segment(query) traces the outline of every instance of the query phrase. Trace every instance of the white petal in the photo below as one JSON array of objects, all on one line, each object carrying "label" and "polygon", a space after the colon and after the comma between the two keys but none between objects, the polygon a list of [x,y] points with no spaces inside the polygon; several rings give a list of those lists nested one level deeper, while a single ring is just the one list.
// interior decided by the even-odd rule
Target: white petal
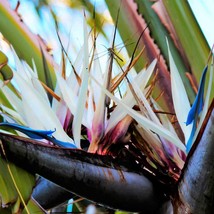
[{"label": "white petal", "polygon": [[77,103],[78,108],[76,108],[76,110],[74,114],[73,125],[72,127],[74,140],[77,147],[80,147],[80,143],[81,129],[82,121],[86,103],[88,86],[89,74],[88,68],[89,62],[88,43],[88,34],[87,29],[86,20],[84,20],[84,59],[83,63],[84,65],[82,73],[82,80]]},{"label": "white petal", "polygon": [[169,57],[170,64],[171,82],[171,86],[173,102],[176,115],[181,128],[184,134],[185,138],[185,140],[186,144],[190,136],[192,128],[192,124],[186,126],[186,123],[187,117],[191,107],[190,108],[190,104],[184,85],[174,61],[169,48],[168,41],[167,42]]},{"label": "white petal", "polygon": [[[143,70],[137,74],[137,76],[133,79],[135,80],[137,85],[139,85],[141,90],[144,91],[145,88],[153,72],[157,62],[156,58],[149,66],[146,70]],[[112,113],[110,118],[106,129],[106,133],[114,127],[127,113],[122,110],[124,109],[120,106],[117,106]],[[123,103],[124,103],[131,108],[136,104],[136,101],[131,92],[129,88],[126,95],[123,99]]]},{"label": "white petal", "polygon": [[[128,114],[134,119],[144,128],[153,132],[154,132],[167,140],[173,143],[182,150],[185,151],[185,147],[178,137],[163,127],[160,126],[156,124],[152,121],[143,116],[136,111],[131,108],[117,98],[104,88],[97,82],[97,84],[99,84],[102,90],[118,105],[122,107],[123,111],[127,114]],[[95,78],[94,81],[96,81]]]}]

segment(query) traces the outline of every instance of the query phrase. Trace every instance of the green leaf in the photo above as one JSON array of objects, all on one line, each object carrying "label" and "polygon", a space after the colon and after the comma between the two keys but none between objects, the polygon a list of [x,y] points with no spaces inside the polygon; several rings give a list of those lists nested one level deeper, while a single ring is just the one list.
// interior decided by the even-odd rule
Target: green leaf
[{"label": "green leaf", "polygon": [[25,202],[25,203],[29,200],[32,190],[32,189],[35,184],[35,177],[31,174],[30,174],[26,171],[18,167],[11,163],[6,162],[6,161],[1,158],[0,159],[0,199],[3,207],[7,205],[12,204],[12,209],[17,210],[21,209],[20,208],[21,204],[20,196],[22,197]]},{"label": "green leaf", "polygon": [[11,214],[11,209],[9,208],[1,208],[0,206],[0,213],[3,214]]},{"label": "green leaf", "polygon": [[163,3],[172,22],[178,37],[185,52],[191,67],[191,71],[194,73],[199,83],[201,75],[203,69],[206,64],[210,49],[206,40],[193,14],[189,5],[188,1],[179,1],[163,0]]},{"label": "green leaf", "polygon": [[[27,209],[31,212],[29,213],[35,214],[33,213],[37,214],[48,213],[44,210],[31,198],[28,202],[27,207]],[[25,208],[22,213],[23,214],[28,214],[26,210],[26,208]]]},{"label": "green leaf", "polygon": [[[151,8],[152,3],[149,1],[141,1],[141,7],[137,7],[136,2],[126,0],[120,1],[114,1],[106,0],[109,10],[114,21],[117,12],[116,8],[120,7],[120,14],[118,24],[118,29],[122,38],[124,43],[128,41],[132,42],[136,44],[140,34],[142,33],[144,29],[148,27],[149,30],[145,30],[145,31],[139,44],[137,53],[145,47],[145,51],[142,55],[141,60],[138,61],[135,66],[136,71],[139,72],[146,64],[151,62],[160,55],[160,57],[157,66],[158,71],[157,76],[158,81],[157,82],[158,89],[153,92],[154,97],[158,97],[161,91],[165,91],[159,102],[163,108],[173,112],[173,104],[171,96],[171,90],[169,82],[170,80],[170,76],[165,62],[163,58],[162,52],[160,53],[160,49],[156,42],[156,37],[154,41],[153,33],[151,33],[151,29],[158,30],[157,35],[160,33],[160,38],[163,42],[167,54],[167,50],[165,42],[165,33],[158,32],[159,26],[158,24],[162,25],[160,22],[156,23],[158,19],[156,14]],[[128,55],[132,55],[134,48],[133,46],[127,46]],[[138,12],[142,7],[146,12],[146,14],[138,14]],[[194,99],[194,93],[190,94]],[[193,89],[189,86],[190,90]]]},{"label": "green leaf", "polygon": [[[124,6],[125,7],[122,6],[124,2],[125,1],[117,1],[105,0],[112,18],[116,23],[116,18],[118,13],[118,9],[120,6],[120,13],[119,15],[117,27],[121,37],[125,45],[128,44],[136,44],[140,34],[143,30],[141,27],[136,27],[136,26],[133,20],[132,15],[133,14],[129,13],[128,8]],[[139,71],[145,66],[148,61],[148,58],[144,51],[142,58],[136,63],[135,68],[138,72]],[[128,52],[129,56],[131,56],[134,50],[134,45],[127,45],[126,48]],[[142,45],[141,43],[138,49],[137,48],[136,54],[140,54],[139,53],[142,49]],[[126,1],[125,4],[126,6]]]},{"label": "green leaf", "polygon": [[157,44],[159,49],[160,49],[161,53],[168,64],[169,64],[168,56],[168,52],[166,44],[165,39],[167,36],[170,47],[170,49],[171,53],[176,65],[179,69],[179,72],[186,89],[189,97],[192,102],[195,98],[195,94],[185,74],[186,72],[190,72],[188,65],[185,58],[182,58],[181,52],[178,49],[174,43],[173,39],[171,37],[170,33],[165,27],[162,23],[160,19],[153,9],[152,7],[154,3],[150,2],[152,1],[135,0],[138,6],[138,10],[141,15],[143,16],[147,23],[150,23],[149,27],[151,36],[154,40],[155,42],[154,46],[155,45]]},{"label": "green leaf", "polygon": [[37,66],[38,73],[40,80],[46,83],[42,57],[40,49],[42,48],[50,71],[51,80],[53,85],[55,85],[55,81],[54,68],[59,66],[53,61],[53,59],[47,51],[45,45],[42,43],[40,38],[32,33],[25,25],[20,19],[20,18],[16,12],[10,8],[9,2],[0,1],[0,31],[3,35],[12,45],[16,51],[19,57],[27,61],[28,64],[32,66],[32,58]]},{"label": "green leaf", "polygon": [[11,80],[13,76],[13,73],[11,69],[7,64],[8,63],[8,59],[6,55],[1,51],[0,52],[0,74],[2,75],[4,83],[5,82],[7,82]]},{"label": "green leaf", "polygon": [[[193,13],[189,5],[188,1],[179,1],[163,0],[163,3],[172,22],[180,42],[190,65],[191,70],[199,84],[200,80],[204,66],[207,64],[207,59],[209,55],[210,49],[207,42]],[[211,97],[214,97],[214,91],[211,91]],[[206,89],[208,86],[208,82],[205,87]]]},{"label": "green leaf", "polygon": [[0,69],[3,64],[3,66],[6,65],[8,63],[8,59],[6,55],[1,51],[0,52]]},{"label": "green leaf", "polygon": [[11,69],[7,64],[5,67],[4,65],[4,67],[0,69],[0,72],[3,78],[4,82],[8,82],[9,81],[13,78],[13,73]]}]

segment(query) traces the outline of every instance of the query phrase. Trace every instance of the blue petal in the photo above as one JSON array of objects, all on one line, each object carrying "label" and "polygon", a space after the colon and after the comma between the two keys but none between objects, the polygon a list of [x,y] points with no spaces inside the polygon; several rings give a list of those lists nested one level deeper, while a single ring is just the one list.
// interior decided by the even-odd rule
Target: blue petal
[{"label": "blue petal", "polygon": [[186,149],[187,153],[189,152],[191,148],[193,143],[193,139],[195,134],[197,121],[200,113],[202,111],[203,107],[204,88],[205,84],[206,76],[208,68],[208,65],[204,68],[200,82],[199,89],[197,95],[193,104],[190,110],[187,118],[186,125],[188,125],[192,123],[193,121],[193,125],[191,133],[189,138],[187,142]]},{"label": "blue petal", "polygon": [[52,131],[52,130],[45,131],[47,130],[35,130],[28,127],[23,126],[18,124],[12,123],[8,123],[2,122],[1,124],[0,122],[0,126],[9,127],[14,129],[23,133],[29,137],[33,139],[45,139],[61,147],[68,148],[75,148],[77,147],[73,144],[68,142],[65,142],[58,140],[51,135],[57,130]]},{"label": "blue petal", "polygon": [[57,138],[51,137],[47,137],[49,138],[44,138],[50,141],[56,145],[57,145],[64,148],[69,148],[76,149],[77,147],[72,143],[62,141],[55,139]]},{"label": "blue petal", "polygon": [[0,122],[0,126],[3,126],[13,128],[16,130],[21,132],[25,134],[29,137],[35,139],[44,139],[44,136],[52,136],[52,134],[56,131],[54,130],[55,131],[50,130],[46,131],[47,130],[35,130],[28,127],[23,126],[18,124],[12,123],[8,123],[2,122],[1,124]]},{"label": "blue petal", "polygon": [[204,87],[205,85],[206,75],[208,68],[208,66],[206,66],[203,71],[203,72],[200,83],[198,92],[194,102],[190,110],[187,118],[186,125],[192,124],[193,120],[197,120],[199,115],[202,110],[203,106]]},{"label": "blue petal", "polygon": [[191,133],[189,138],[187,142],[186,149],[187,154],[188,154],[191,148],[193,143],[193,139],[195,134],[196,128],[196,120],[194,120],[194,121]]}]

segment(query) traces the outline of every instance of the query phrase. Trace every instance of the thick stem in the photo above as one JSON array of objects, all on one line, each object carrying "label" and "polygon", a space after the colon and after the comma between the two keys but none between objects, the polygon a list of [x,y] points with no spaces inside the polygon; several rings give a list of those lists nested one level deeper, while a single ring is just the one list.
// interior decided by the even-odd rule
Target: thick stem
[{"label": "thick stem", "polygon": [[32,196],[44,209],[48,210],[57,206],[72,198],[74,195],[69,191],[63,188],[48,180],[43,178],[44,177],[40,177],[38,180],[37,184],[33,191]]},{"label": "thick stem", "polygon": [[185,166],[184,173],[179,184],[178,196],[175,201],[175,213],[184,213],[205,214],[214,213],[214,153],[213,155],[214,149],[214,131],[213,127],[214,123],[214,110],[212,110],[210,117],[199,143],[195,149],[194,153],[189,157],[188,161]]},{"label": "thick stem", "polygon": [[48,146],[29,139],[2,134],[0,134],[0,138],[2,142],[8,160],[9,160],[33,173],[37,173],[55,183],[80,196],[111,208],[132,211],[142,211],[145,213],[157,213],[163,201],[161,191],[159,191],[160,186],[154,183],[143,174],[139,174],[134,171],[130,172],[126,167],[120,166],[114,158],[110,157],[87,153],[81,150],[64,149]]}]

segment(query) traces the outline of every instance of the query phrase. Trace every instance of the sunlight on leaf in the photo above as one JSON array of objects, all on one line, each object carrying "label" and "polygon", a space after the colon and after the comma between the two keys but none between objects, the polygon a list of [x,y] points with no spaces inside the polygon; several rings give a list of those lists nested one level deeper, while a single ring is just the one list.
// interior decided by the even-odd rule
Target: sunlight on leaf
[{"label": "sunlight on leaf", "polygon": [[[3,205],[4,206],[9,203],[11,202],[15,202],[20,199],[20,198],[17,198],[18,196],[22,198],[21,199],[21,201],[17,201],[18,202],[13,205],[17,206],[16,209],[20,209],[21,202],[24,203],[24,206],[30,195],[33,187],[35,183],[35,179],[34,176],[19,168],[18,168],[13,164],[7,162],[1,159],[0,160],[0,166],[1,172],[0,177],[1,197]],[[25,182],[24,186],[23,184],[23,179]],[[29,214],[29,210],[28,213]]]}]

